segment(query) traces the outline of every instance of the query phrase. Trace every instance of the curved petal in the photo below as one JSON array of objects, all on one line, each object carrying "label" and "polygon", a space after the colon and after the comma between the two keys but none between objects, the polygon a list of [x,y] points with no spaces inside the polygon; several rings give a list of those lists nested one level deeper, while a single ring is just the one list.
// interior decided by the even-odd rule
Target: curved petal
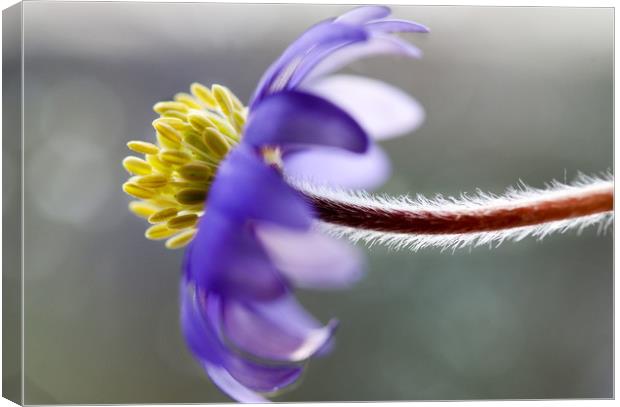
[{"label": "curved petal", "polygon": [[321,350],[330,340],[337,325],[336,321],[332,321],[322,328],[290,295],[270,302],[249,302],[228,301],[224,303],[222,316],[223,320],[223,333],[233,344],[241,350],[257,357],[275,361],[296,363],[306,360]]},{"label": "curved petal", "polygon": [[276,366],[260,364],[235,356],[230,356],[223,367],[230,373],[231,377],[249,389],[262,393],[272,393],[283,389],[291,385],[299,379],[303,370],[302,366],[292,365],[286,365]]},{"label": "curved petal", "polygon": [[205,370],[209,376],[218,387],[232,398],[240,402],[249,403],[268,403],[269,401],[258,393],[274,393],[292,385],[300,378],[303,368],[297,366],[291,367],[267,366],[262,366],[252,363],[247,363],[241,366],[230,369],[208,363],[204,363]]},{"label": "curved petal", "polygon": [[255,240],[244,233],[238,240],[229,241],[231,249],[225,253],[221,252],[210,253],[215,256],[227,255],[230,259],[225,267],[218,272],[213,280],[213,290],[232,298],[242,298],[268,300],[284,295],[287,289],[287,285]]},{"label": "curved petal", "polygon": [[360,41],[364,41],[367,37],[366,31],[360,27],[342,23],[337,23],[332,20],[328,20],[317,24],[306,31],[287,48],[283,53],[267,70],[260,80],[258,85],[250,102],[250,107],[254,108],[259,101],[270,93],[285,88],[289,78],[302,57],[308,53],[311,49],[329,47],[339,44]]},{"label": "curved petal", "polygon": [[[242,144],[233,150],[226,159],[222,162],[210,191],[207,203],[208,210],[218,212],[229,218],[240,221],[251,220],[263,220],[301,229],[307,228],[310,224],[312,216],[312,210],[298,192],[289,186],[275,169],[265,164],[259,155],[248,146]],[[283,125],[279,126],[277,122],[295,121],[295,118],[283,118],[273,117],[272,127],[270,129],[269,117],[265,117],[259,112],[256,123],[248,127],[246,138],[253,138],[257,146],[261,147],[260,136],[279,138],[278,131],[302,132],[312,130],[312,123],[307,126]],[[269,106],[266,106],[268,111],[260,110],[269,116]],[[350,120],[346,114],[341,114]],[[314,120],[311,116],[307,120]]]},{"label": "curved petal", "polygon": [[260,224],[255,227],[257,235],[276,267],[296,286],[303,288],[332,289],[346,288],[357,282],[364,275],[364,258],[358,249],[347,243],[313,230],[303,232],[299,232],[267,224]]},{"label": "curved petal", "polygon": [[204,367],[207,373],[215,385],[221,390],[237,401],[244,403],[267,403],[270,401],[257,393],[244,386],[232,376],[226,369],[221,366],[208,363],[203,363]]},{"label": "curved petal", "polygon": [[196,282],[199,287],[219,294],[237,298],[268,299],[276,298],[284,294],[287,289],[286,283],[273,265],[263,249],[249,232],[249,225],[241,225],[232,223],[214,213],[201,220],[196,237],[187,249],[184,267],[186,276]]},{"label": "curved petal", "polygon": [[424,25],[407,20],[393,19],[388,20],[372,21],[365,24],[365,28],[369,29],[373,31],[377,31],[385,33],[403,33],[407,32],[414,33],[428,33],[430,30]]},{"label": "curved petal", "polygon": [[[302,372],[302,366],[292,364],[286,365],[268,365],[247,359],[231,349],[227,347],[221,366],[225,368],[236,381],[252,390],[264,393],[269,393],[277,391],[289,386],[295,382],[300,376]],[[222,341],[226,338],[224,334],[224,318],[225,302],[222,297],[215,296],[211,295],[208,299],[208,304],[207,315],[209,322],[213,327]],[[263,338],[257,338],[253,338],[264,345]],[[277,316],[281,318],[282,314]]]},{"label": "curved petal", "polygon": [[244,142],[257,147],[272,146],[281,146],[285,151],[289,148],[316,146],[326,146],[335,147],[359,153],[365,152],[369,143],[367,135],[357,122],[341,109],[330,102],[318,96],[298,91],[284,91],[271,95],[264,99],[250,115],[245,131]]},{"label": "curved petal", "polygon": [[208,361],[214,364],[223,364],[225,350],[222,344],[213,328],[208,322],[204,308],[203,309],[204,301],[200,300],[195,285],[190,283],[191,280],[185,279],[181,282],[180,293],[180,306],[181,304],[180,319],[181,325],[185,340],[191,351],[199,358],[203,361]]},{"label": "curved petal", "polygon": [[348,44],[330,49],[329,53],[325,53],[312,58],[306,58],[303,65],[298,68],[290,81],[289,86],[296,86],[301,85],[315,78],[329,74],[359,59],[376,55],[383,55],[388,54],[402,56],[412,58],[420,58],[422,53],[417,47],[393,36],[386,35],[378,33],[373,33],[367,41]]},{"label": "curved petal", "polygon": [[389,178],[391,171],[390,159],[380,147],[372,145],[368,152],[360,155],[338,150],[325,148],[296,152],[285,157],[284,162],[284,171],[286,175],[299,180],[311,182],[315,184],[348,189],[374,189],[380,186]]},{"label": "curved petal", "polygon": [[233,398],[240,401],[260,401],[265,399],[253,392],[271,392],[279,390],[292,384],[300,377],[303,369],[299,366],[274,366],[262,365],[245,359],[227,349],[220,340],[217,331],[221,321],[216,317],[218,313],[217,302],[199,295],[195,289],[184,281],[181,290],[181,320],[185,337],[189,347],[200,360],[214,382],[224,391]]},{"label": "curved petal", "polygon": [[372,20],[377,19],[383,18],[389,16],[391,12],[390,8],[385,6],[361,6],[347,12],[338,17],[335,21],[340,22],[351,24],[362,24]]},{"label": "curved petal", "polygon": [[344,110],[357,120],[360,124],[373,139],[385,139],[412,131],[421,125],[424,119],[424,109],[417,101],[399,89],[383,82],[368,78],[350,75],[333,75],[312,82],[306,85],[306,89],[330,101]]}]

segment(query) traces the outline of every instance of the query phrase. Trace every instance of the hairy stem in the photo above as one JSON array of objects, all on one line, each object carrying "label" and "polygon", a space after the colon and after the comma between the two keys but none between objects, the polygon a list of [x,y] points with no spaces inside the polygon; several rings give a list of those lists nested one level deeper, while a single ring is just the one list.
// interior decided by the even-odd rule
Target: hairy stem
[{"label": "hairy stem", "polygon": [[357,199],[350,200],[342,199],[335,195],[322,196],[314,192],[303,191],[316,210],[318,217],[326,223],[362,230],[393,233],[435,235],[469,234],[500,231],[504,230],[545,224],[551,222],[567,220],[613,211],[613,180],[586,185],[573,186],[563,189],[537,190],[507,198],[493,198],[479,202],[459,204],[458,200],[443,200],[426,208],[423,204],[409,205],[388,205],[384,201]]}]

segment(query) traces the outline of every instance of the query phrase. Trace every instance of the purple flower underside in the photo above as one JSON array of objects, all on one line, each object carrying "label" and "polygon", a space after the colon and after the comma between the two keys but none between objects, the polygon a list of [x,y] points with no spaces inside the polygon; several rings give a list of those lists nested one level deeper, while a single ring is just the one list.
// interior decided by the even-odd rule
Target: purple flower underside
[{"label": "purple flower underside", "polygon": [[380,185],[390,173],[388,159],[371,138],[385,138],[417,128],[423,117],[423,110],[415,101],[397,89],[374,80],[343,75],[328,77],[324,75],[358,58],[381,53],[418,56],[417,48],[386,34],[394,31],[425,32],[425,27],[407,21],[382,20],[390,14],[387,7],[360,7],[335,19],[319,23],[300,36],[265,73],[251,101],[248,119],[241,142],[223,161],[210,190],[205,214],[201,219],[196,236],[186,251],[181,289],[181,321],[187,344],[215,384],[234,399],[246,402],[265,402],[265,397],[286,388],[300,378],[305,360],[329,352],[337,324],[334,319],[324,326],[306,312],[293,296],[295,287],[311,289],[343,289],[358,281],[364,273],[364,257],[355,247],[321,234],[312,228],[314,210],[299,193],[287,183],[280,170],[266,163],[262,155],[264,148],[278,148],[283,154],[285,175],[311,179],[342,186]]}]

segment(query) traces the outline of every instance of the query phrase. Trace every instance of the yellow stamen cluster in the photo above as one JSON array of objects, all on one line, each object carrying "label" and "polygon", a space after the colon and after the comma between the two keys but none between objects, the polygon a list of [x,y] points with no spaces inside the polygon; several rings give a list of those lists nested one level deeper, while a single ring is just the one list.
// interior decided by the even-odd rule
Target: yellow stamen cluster
[{"label": "yellow stamen cluster", "polygon": [[146,230],[145,235],[148,239],[157,240],[167,239],[165,245],[171,249],[183,247],[194,237],[199,219],[204,214],[206,196],[220,162],[240,140],[247,115],[247,109],[229,89],[219,85],[213,85],[211,89],[194,82],[190,88],[192,93],[176,93],[174,100],[155,103],[154,110],[161,116],[152,122],[156,132],[157,144],[141,141],[130,141],[127,145],[130,150],[143,155],[143,158],[128,156],[123,161],[123,166],[132,176],[123,185],[124,192],[138,200],[130,202],[129,209],[136,215],[146,219],[153,225]]}]

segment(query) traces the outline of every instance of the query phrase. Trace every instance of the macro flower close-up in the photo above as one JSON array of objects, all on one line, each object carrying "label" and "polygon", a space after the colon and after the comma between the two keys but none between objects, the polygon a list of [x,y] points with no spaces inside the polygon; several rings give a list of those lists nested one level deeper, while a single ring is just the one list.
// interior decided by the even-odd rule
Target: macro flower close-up
[{"label": "macro flower close-up", "polygon": [[387,158],[371,139],[406,133],[418,125],[424,113],[418,103],[396,88],[368,78],[328,74],[357,59],[381,53],[419,58],[421,52],[414,46],[390,34],[396,32],[428,32],[424,26],[410,21],[390,19],[388,7],[366,6],[313,26],[292,43],[264,74],[247,109],[228,89],[215,84],[211,89],[196,83],[191,86],[192,94],[178,93],[173,101],[157,103],[154,108],[162,116],[153,122],[159,145],[136,141],[128,143],[129,148],[146,156],[144,160],[131,156],[124,160],[124,167],[134,175],[124,186],[125,193],[143,200],[130,203],[131,209],[155,225],[146,230],[146,238],[165,239],[167,248],[179,248],[188,243],[180,292],[182,324],[187,343],[213,381],[230,396],[241,401],[262,401],[261,393],[274,393],[294,383],[301,376],[304,361],[329,350],[337,321],[333,320],[323,327],[296,302],[293,291],[296,286],[308,289],[341,289],[357,281],[364,271],[364,259],[355,247],[313,229],[313,207],[304,196],[285,181],[287,177],[297,177],[332,185],[354,186],[377,185],[390,173]]},{"label": "macro flower close-up", "polygon": [[614,396],[614,216],[613,121],[614,9],[603,7],[541,7],[182,2],[63,1],[20,1],[3,13],[3,396],[22,405],[56,405],[253,403],[602,399]]}]

